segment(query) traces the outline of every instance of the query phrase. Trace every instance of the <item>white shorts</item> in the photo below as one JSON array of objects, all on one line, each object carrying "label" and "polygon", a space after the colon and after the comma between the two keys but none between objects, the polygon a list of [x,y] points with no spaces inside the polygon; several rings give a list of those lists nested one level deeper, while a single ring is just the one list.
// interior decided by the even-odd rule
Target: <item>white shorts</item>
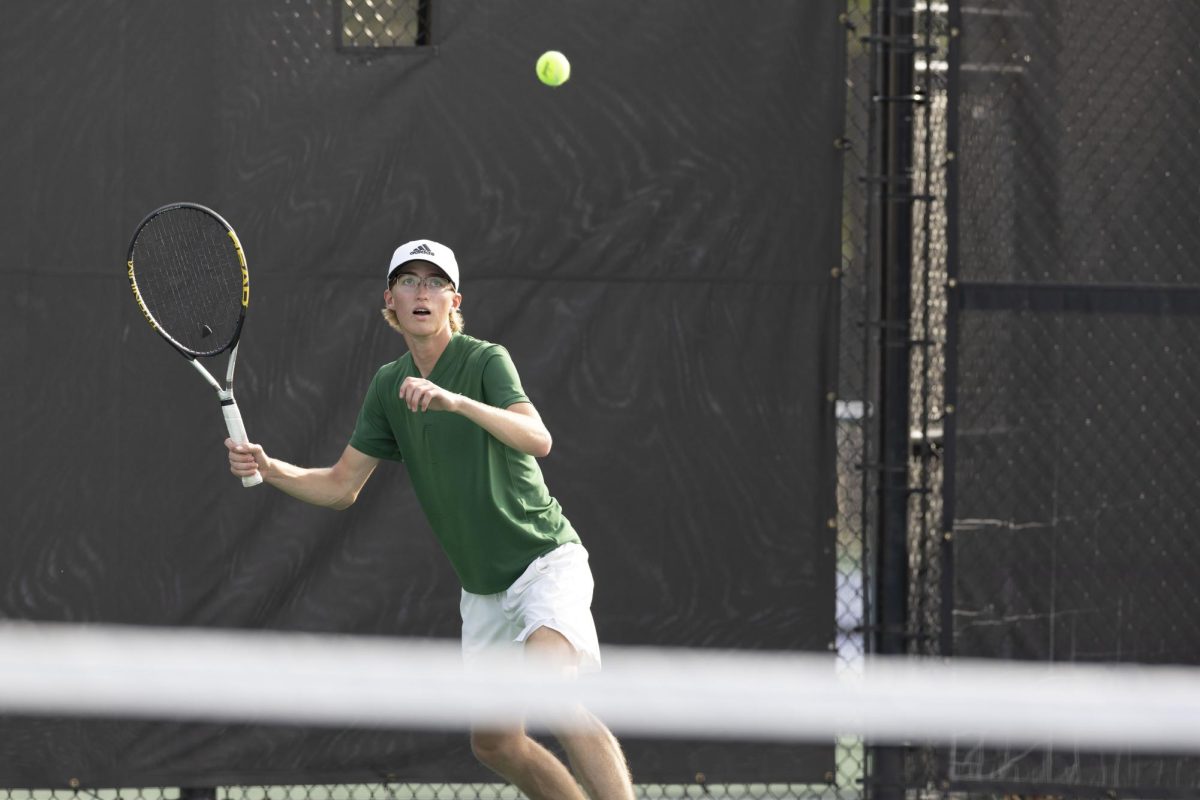
[{"label": "white shorts", "polygon": [[539,628],[546,627],[561,633],[574,647],[580,656],[579,672],[599,671],[600,655],[597,633],[590,608],[593,592],[593,581],[586,549],[577,543],[567,543],[533,561],[508,589],[497,594],[479,595],[463,591],[460,603],[462,622],[462,647],[464,663],[468,666],[484,657],[520,653],[528,636]]}]

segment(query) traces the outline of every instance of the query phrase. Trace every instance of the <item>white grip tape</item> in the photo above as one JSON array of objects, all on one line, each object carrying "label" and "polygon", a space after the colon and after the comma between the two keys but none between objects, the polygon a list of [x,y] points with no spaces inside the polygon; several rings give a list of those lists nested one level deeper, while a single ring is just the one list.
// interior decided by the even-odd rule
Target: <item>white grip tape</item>
[{"label": "white grip tape", "polygon": [[[230,438],[237,444],[246,444],[248,439],[240,412],[235,402],[231,399],[227,402],[222,404],[222,411]],[[243,486],[248,488],[261,484],[263,480],[262,476],[256,471],[255,475],[241,478]]]}]

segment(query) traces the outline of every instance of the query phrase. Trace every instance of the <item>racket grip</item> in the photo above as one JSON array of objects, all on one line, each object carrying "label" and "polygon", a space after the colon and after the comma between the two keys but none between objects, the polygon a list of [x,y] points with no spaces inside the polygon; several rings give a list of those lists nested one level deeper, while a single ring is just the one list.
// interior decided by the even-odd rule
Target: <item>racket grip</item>
[{"label": "racket grip", "polygon": [[[230,395],[228,398],[221,400],[223,415],[230,438],[237,444],[246,444],[248,439],[240,412],[236,403]],[[260,484],[264,481],[261,475],[257,471],[254,475],[241,478],[243,486],[249,488]]]}]

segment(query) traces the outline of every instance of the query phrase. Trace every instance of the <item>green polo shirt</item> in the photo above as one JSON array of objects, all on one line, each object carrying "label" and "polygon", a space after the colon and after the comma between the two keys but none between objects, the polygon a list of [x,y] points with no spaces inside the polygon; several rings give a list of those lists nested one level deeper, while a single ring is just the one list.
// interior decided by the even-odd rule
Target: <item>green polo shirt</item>
[{"label": "green polo shirt", "polygon": [[[405,462],[418,500],[467,592],[490,595],[507,589],[534,559],[566,543],[580,540],[547,488],[536,459],[507,446],[467,418],[448,412],[411,412],[399,398],[399,388],[406,377],[421,377],[409,353],[397,360],[380,368],[368,389],[349,445],[369,456]],[[427,379],[444,389],[499,408],[528,401],[508,352],[501,346],[455,333]]]}]

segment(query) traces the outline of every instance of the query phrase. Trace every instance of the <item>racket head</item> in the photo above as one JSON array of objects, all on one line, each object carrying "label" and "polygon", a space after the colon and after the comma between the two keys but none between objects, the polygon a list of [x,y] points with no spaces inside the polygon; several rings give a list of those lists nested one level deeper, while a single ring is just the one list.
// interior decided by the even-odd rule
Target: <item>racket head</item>
[{"label": "racket head", "polygon": [[216,212],[200,204],[181,202],[165,205],[151,212],[139,224],[130,241],[127,260],[128,276],[135,299],[149,324],[173,346],[188,358],[214,356],[234,347],[240,336],[249,300],[249,284],[247,264],[240,241],[230,224]]}]

